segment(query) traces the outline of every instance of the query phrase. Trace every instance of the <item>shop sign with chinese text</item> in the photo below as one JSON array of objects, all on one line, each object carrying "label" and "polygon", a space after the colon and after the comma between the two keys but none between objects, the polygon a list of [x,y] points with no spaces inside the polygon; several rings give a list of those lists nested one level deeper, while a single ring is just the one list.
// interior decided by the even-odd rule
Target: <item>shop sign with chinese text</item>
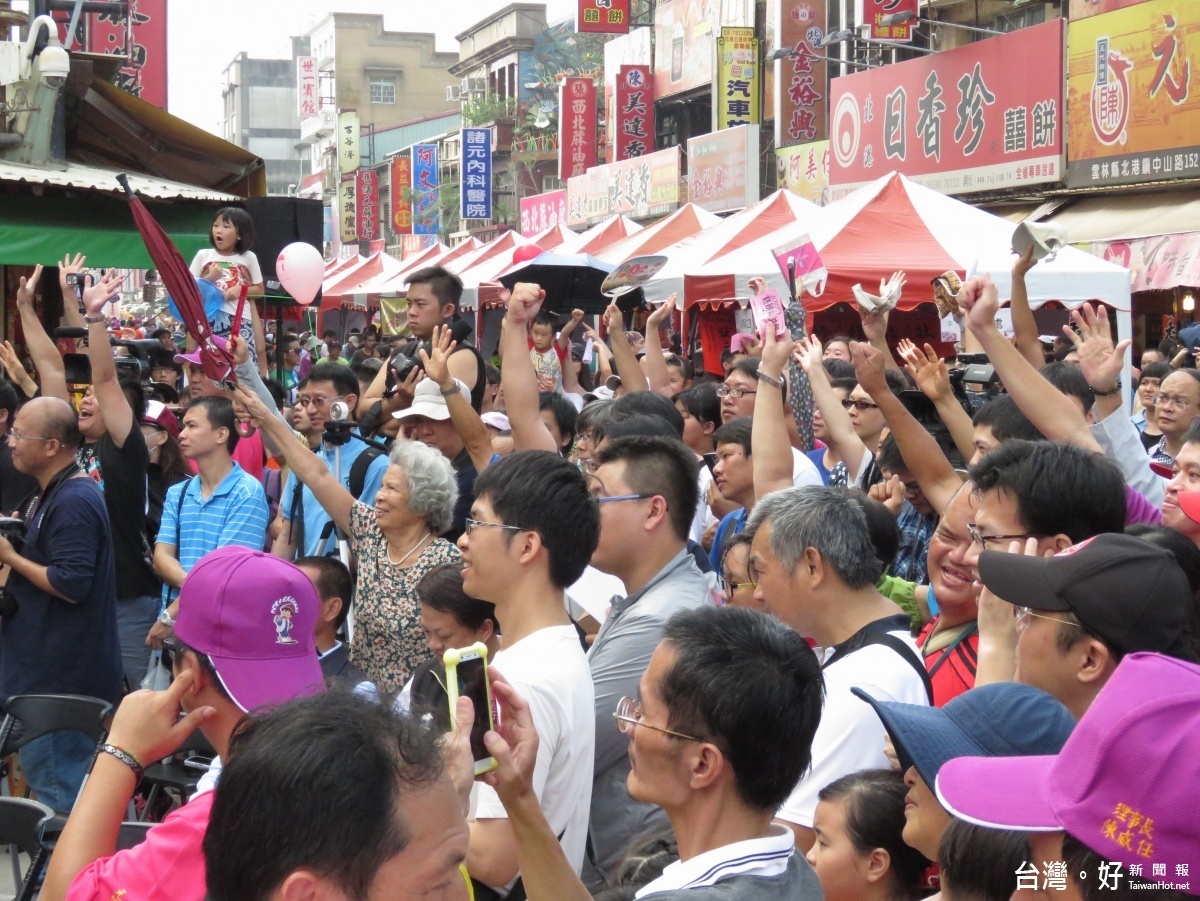
[{"label": "shop sign with chinese text", "polygon": [[355,195],[356,231],[360,241],[372,241],[380,236],[379,179],[378,171],[371,169],[359,169],[355,174]]},{"label": "shop sign with chinese text", "polygon": [[297,72],[297,111],[300,119],[304,119],[317,114],[319,110],[317,58],[307,56],[296,58]]},{"label": "shop sign with chinese text", "polygon": [[413,234],[437,234],[439,226],[439,184],[438,145],[419,145],[412,146],[412,162]]},{"label": "shop sign with chinese text", "polygon": [[635,219],[643,219],[672,212],[679,206],[680,197],[681,148],[677,146],[636,158],[593,167],[584,175],[569,179],[567,189],[567,225],[571,228],[596,224],[614,215],[623,214]]},{"label": "shop sign with chinese text", "polygon": [[531,237],[559,223],[566,224],[567,191],[565,188],[536,195],[520,198],[520,234],[525,237]]},{"label": "shop sign with chinese text", "polygon": [[462,160],[461,164],[460,215],[463,220],[491,219],[492,212],[492,130],[488,128],[463,128],[461,134]]},{"label": "shop sign with chinese text", "polygon": [[717,41],[717,57],[718,77],[714,83],[714,109],[716,116],[716,130],[742,125],[760,123],[759,102],[760,81],[759,42],[754,36],[754,28],[724,27]]},{"label": "shop sign with chinese text", "polygon": [[659,99],[710,85],[714,78],[715,40],[722,26],[754,27],[755,0],[657,0],[654,9],[655,54],[654,67],[654,94]]},{"label": "shop sign with chinese text", "polygon": [[[91,15],[88,27],[87,48],[92,53],[127,56],[127,60],[117,72],[114,83],[121,89],[165,110],[167,106],[168,71],[167,66],[167,0],[130,0],[128,13],[118,10]],[[132,47],[127,46],[127,15],[133,16]]]},{"label": "shop sign with chinese text", "polygon": [[689,166],[688,201],[712,212],[739,210],[759,201],[759,169],[758,165],[759,125],[741,125],[688,140],[687,147]]},{"label": "shop sign with chinese text", "polygon": [[412,170],[410,156],[394,156],[391,161],[390,184],[390,204],[393,233],[397,235],[407,235],[412,233],[413,223],[413,214],[411,192]]},{"label": "shop sign with chinese text", "polygon": [[592,77],[569,77],[564,79],[559,92],[560,163],[559,176],[562,180],[582,175],[596,163],[597,153],[597,102],[595,86]]},{"label": "shop sign with chinese text", "polygon": [[[604,46],[604,138],[604,156],[601,162],[612,162],[615,156],[618,132],[618,117],[616,111],[616,97],[621,67],[627,65],[641,65],[652,74],[651,28],[635,28],[627,35],[612,38]],[[652,81],[647,90],[647,98],[653,99]],[[653,140],[647,142],[647,151],[653,151]],[[647,134],[652,137],[655,133],[652,127],[647,129]],[[648,114],[654,109],[650,106]]]},{"label": "shop sign with chinese text", "polygon": [[942,193],[961,194],[1061,181],[1063,174],[1063,125],[1062,116],[1063,20],[1055,20],[954,49],[834,79],[830,106],[831,196],[834,200],[893,170]]},{"label": "shop sign with chinese text", "polygon": [[828,139],[776,150],[777,183],[779,187],[815,204],[823,205],[827,198],[831,155]]},{"label": "shop sign with chinese text", "polygon": [[629,33],[630,0],[578,0],[575,28],[576,33],[594,33],[625,34]]},{"label": "shop sign with chinese text", "polygon": [[649,65],[621,65],[619,71],[615,96],[615,110],[617,118],[617,128],[615,136],[615,160],[624,160],[643,155],[654,150],[655,134],[655,115],[651,69]]},{"label": "shop sign with chinese text", "polygon": [[340,235],[342,243],[350,243],[358,240],[357,222],[355,211],[356,189],[356,178],[351,175],[341,178],[338,189],[338,210]]},{"label": "shop sign with chinese text", "polygon": [[919,15],[919,0],[859,0],[860,15],[858,21],[867,26],[868,32],[866,36],[874,40],[897,42],[911,42],[915,21],[911,20],[898,24],[884,25],[883,20],[885,16],[898,16],[903,13],[910,13],[915,17]]},{"label": "shop sign with chinese text", "polygon": [[826,0],[779,0],[779,19],[776,29],[780,46],[793,48],[793,54],[778,61],[773,101],[775,105],[775,142],[777,148],[823,139],[827,136],[827,66],[823,59],[827,51],[820,48],[826,29]]},{"label": "shop sign with chinese text", "polygon": [[359,168],[360,162],[360,127],[358,114],[354,110],[340,113],[338,120],[338,136],[337,145],[338,149],[339,171],[343,174],[349,174]]},{"label": "shop sign with chinese text", "polygon": [[1200,3],[1195,0],[1150,0],[1139,5],[1069,23],[1068,104],[1068,186],[1077,188],[1200,177]]}]

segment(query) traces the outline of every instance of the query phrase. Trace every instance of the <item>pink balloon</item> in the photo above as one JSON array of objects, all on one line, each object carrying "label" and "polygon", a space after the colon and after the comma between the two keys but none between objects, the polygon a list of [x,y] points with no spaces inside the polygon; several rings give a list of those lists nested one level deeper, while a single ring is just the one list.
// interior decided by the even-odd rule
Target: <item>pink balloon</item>
[{"label": "pink balloon", "polygon": [[276,263],[276,270],[280,283],[299,303],[307,305],[315,299],[324,279],[325,263],[320,252],[312,245],[302,242],[295,242],[284,247],[278,256]]}]

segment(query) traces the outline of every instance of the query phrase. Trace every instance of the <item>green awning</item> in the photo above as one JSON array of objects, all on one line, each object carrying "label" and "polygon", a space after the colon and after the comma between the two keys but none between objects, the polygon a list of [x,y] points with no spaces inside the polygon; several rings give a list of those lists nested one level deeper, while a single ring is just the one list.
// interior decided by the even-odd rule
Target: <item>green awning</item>
[{"label": "green awning", "polygon": [[[68,196],[48,193],[40,197],[21,195],[0,196],[0,265],[56,265],[68,252],[85,254],[89,268],[154,268],[125,200],[92,192]],[[183,200],[171,202],[147,202],[146,206],[174,242],[187,263],[199,249],[210,246],[209,235],[214,214],[223,204],[196,200]]]}]

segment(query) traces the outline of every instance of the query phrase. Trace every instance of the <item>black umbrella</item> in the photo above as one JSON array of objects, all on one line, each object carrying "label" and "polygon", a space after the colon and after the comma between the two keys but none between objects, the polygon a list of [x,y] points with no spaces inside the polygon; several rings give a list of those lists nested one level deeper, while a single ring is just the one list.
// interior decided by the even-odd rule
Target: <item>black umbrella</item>
[{"label": "black umbrella", "polygon": [[[547,251],[530,260],[511,267],[498,277],[498,281],[511,290],[518,281],[538,284],[547,293],[543,308],[558,314],[580,308],[587,314],[602,314],[611,301],[599,289],[614,266],[587,254],[572,254]],[[633,301],[636,306],[638,290],[622,299],[623,305]]]}]

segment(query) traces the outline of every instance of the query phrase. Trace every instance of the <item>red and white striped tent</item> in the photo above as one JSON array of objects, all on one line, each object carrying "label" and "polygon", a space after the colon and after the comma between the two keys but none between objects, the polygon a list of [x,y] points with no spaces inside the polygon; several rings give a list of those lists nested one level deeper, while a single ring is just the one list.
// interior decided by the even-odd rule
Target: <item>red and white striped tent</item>
[{"label": "red and white striped tent", "polygon": [[479,310],[481,303],[481,294],[494,294],[500,287],[494,278],[513,264],[513,253],[517,248],[535,243],[513,231],[508,231],[473,252],[446,266],[463,280],[464,289],[460,309],[464,311]]},{"label": "red and white striped tent", "polygon": [[722,221],[718,216],[692,203],[688,203],[661,219],[605,247],[592,251],[592,255],[608,263],[616,264],[632,257],[657,254],[674,244],[716,225]]},{"label": "red and white striped tent", "polygon": [[643,230],[643,226],[623,215],[614,215],[580,234],[573,252],[596,256],[598,251]]},{"label": "red and white striped tent", "polygon": [[545,250],[555,250],[565,253],[573,252],[578,244],[581,236],[567,227],[564,223],[559,222],[530,237],[530,241]]},{"label": "red and white striped tent", "polygon": [[368,309],[367,297],[362,286],[371,282],[379,277],[397,273],[403,268],[403,263],[382,251],[378,251],[354,265],[347,267],[323,282],[320,311],[325,312],[345,307],[356,309]]}]

